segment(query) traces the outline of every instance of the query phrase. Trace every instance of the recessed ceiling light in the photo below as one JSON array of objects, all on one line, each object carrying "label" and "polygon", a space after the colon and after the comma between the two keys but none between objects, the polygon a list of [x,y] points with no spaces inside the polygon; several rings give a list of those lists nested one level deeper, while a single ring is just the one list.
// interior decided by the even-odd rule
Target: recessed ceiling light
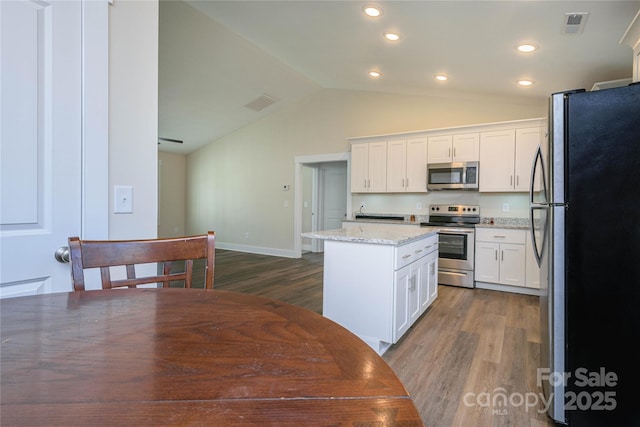
[{"label": "recessed ceiling light", "polygon": [[373,17],[377,17],[381,15],[382,11],[379,7],[371,5],[367,5],[363,7],[363,9],[364,13],[368,16]]},{"label": "recessed ceiling light", "polygon": [[520,43],[516,45],[516,48],[519,52],[524,53],[530,53],[535,51],[538,49],[538,45],[534,43],[528,42],[524,42],[526,43]]},{"label": "recessed ceiling light", "polygon": [[522,86],[523,87],[528,87],[534,84],[534,82],[530,80],[524,79],[517,81],[518,85]]},{"label": "recessed ceiling light", "polygon": [[381,76],[381,73],[377,71],[373,70],[372,71],[368,71],[370,72],[368,73],[370,77],[376,78]]},{"label": "recessed ceiling light", "polygon": [[400,39],[400,35],[396,33],[388,32],[386,33],[384,33],[384,37],[388,40],[391,41],[396,41]]},{"label": "recessed ceiling light", "polygon": [[439,74],[435,76],[435,79],[439,81],[444,81],[448,80],[448,77],[446,75],[442,74]]}]

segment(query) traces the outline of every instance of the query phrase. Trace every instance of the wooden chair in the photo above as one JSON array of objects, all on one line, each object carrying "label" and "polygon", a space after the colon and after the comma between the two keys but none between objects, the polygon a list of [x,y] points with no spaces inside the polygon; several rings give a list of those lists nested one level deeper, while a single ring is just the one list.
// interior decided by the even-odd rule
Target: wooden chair
[{"label": "wooden chair", "polygon": [[[80,240],[77,236],[69,238],[69,242],[72,278],[74,291],[85,291],[84,269],[99,268],[101,273],[102,289],[109,289],[119,287],[135,287],[140,284],[157,283],[162,283],[164,287],[169,287],[171,282],[178,281],[183,281],[186,288],[192,288],[193,260],[198,259],[206,259],[205,274],[205,289],[213,289],[215,244],[215,234],[212,230],[206,234],[187,237],[159,239],[119,241]],[[158,263],[158,275],[136,278],[135,264]],[[126,266],[127,279],[112,280],[110,268],[116,266]],[[183,271],[171,272],[172,264],[179,261],[184,265]]]}]

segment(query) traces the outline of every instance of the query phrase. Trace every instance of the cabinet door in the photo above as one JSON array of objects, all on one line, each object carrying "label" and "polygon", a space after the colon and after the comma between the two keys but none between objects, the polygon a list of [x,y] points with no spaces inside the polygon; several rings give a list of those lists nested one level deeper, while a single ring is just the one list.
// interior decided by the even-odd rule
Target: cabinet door
[{"label": "cabinet door", "polygon": [[429,284],[429,304],[433,303],[438,295],[438,252],[436,251],[431,254],[427,256],[430,258],[429,267],[429,277],[430,275]]},{"label": "cabinet door", "polygon": [[531,172],[533,161],[537,148],[540,144],[542,139],[543,131],[541,127],[533,127],[535,128],[516,129],[515,157],[515,180],[514,191],[528,192],[531,178]]},{"label": "cabinet door", "polygon": [[405,190],[408,192],[426,192],[426,176],[427,154],[427,138],[415,138],[407,140],[406,147],[406,175]]},{"label": "cabinet door", "polygon": [[475,280],[478,281],[494,283],[499,283],[500,266],[499,255],[500,244],[489,242],[480,242],[476,241],[475,264]]},{"label": "cabinet door", "polygon": [[394,304],[393,327],[393,343],[397,342],[400,338],[409,328],[411,324],[410,317],[409,305],[411,289],[411,264],[396,271],[394,275]]},{"label": "cabinet door", "polygon": [[421,265],[421,259],[411,264],[411,270],[409,284],[410,289],[409,296],[409,312],[410,324],[414,323],[421,313],[420,292],[421,274],[422,270]]},{"label": "cabinet door", "polygon": [[355,144],[351,146],[351,192],[357,193],[362,192],[368,192],[368,144]]},{"label": "cabinet door", "polygon": [[438,251],[429,254],[420,260],[420,284],[419,288],[420,309],[421,314],[430,306],[437,297],[437,263]]},{"label": "cabinet door", "polygon": [[406,171],[407,149],[407,140],[392,140],[387,142],[387,181],[386,188],[387,192],[406,192]]},{"label": "cabinet door", "polygon": [[452,156],[452,135],[447,135],[443,136],[428,137],[428,163],[444,163],[451,162]]},{"label": "cabinet door", "polygon": [[517,244],[500,244],[500,283],[503,284],[517,286],[525,286],[525,246]]},{"label": "cabinet door", "polygon": [[368,178],[369,182],[368,189],[369,192],[386,192],[386,178],[387,168],[386,164],[387,152],[387,144],[385,140],[384,142],[370,143],[368,149],[368,171],[369,175]]},{"label": "cabinet door", "polygon": [[471,133],[469,134],[461,134],[453,136],[452,147],[452,158],[454,162],[475,161],[479,161],[479,133]]},{"label": "cabinet door", "polygon": [[484,192],[493,192],[512,191],[514,186],[514,165],[515,143],[515,129],[503,131],[482,132],[480,135],[479,191]]}]

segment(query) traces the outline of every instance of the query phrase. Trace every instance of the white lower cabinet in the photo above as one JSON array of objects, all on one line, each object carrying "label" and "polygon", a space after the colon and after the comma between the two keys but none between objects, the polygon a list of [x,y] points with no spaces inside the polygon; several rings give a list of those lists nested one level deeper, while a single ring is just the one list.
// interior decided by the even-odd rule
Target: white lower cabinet
[{"label": "white lower cabinet", "polygon": [[498,284],[525,287],[526,250],[525,246],[526,238],[526,231],[522,230],[490,228],[480,228],[476,230],[475,282],[484,282]]},{"label": "white lower cabinet", "polygon": [[327,240],[324,243],[323,315],[338,323],[357,335],[379,354],[383,354],[392,344],[396,343],[437,297],[438,235],[434,235],[400,246]]},{"label": "white lower cabinet", "polygon": [[402,336],[420,316],[431,304],[437,297],[437,265],[438,253],[435,251],[395,271],[394,278],[395,311],[394,320],[394,337],[393,341],[397,342]]},{"label": "white lower cabinet", "polygon": [[417,299],[417,292],[414,291],[415,281],[415,270],[412,264],[395,271],[394,278],[394,288],[395,310],[393,324],[393,340],[394,342],[408,330],[410,326],[410,320],[412,316],[412,311],[418,306]]}]

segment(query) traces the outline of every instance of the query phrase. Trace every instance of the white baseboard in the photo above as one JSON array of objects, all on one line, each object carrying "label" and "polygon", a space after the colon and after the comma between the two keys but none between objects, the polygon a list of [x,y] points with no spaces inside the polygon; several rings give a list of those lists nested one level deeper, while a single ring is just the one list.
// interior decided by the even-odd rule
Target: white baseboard
[{"label": "white baseboard", "polygon": [[286,250],[246,245],[241,245],[229,243],[220,242],[216,241],[216,248],[235,251],[274,256],[284,257],[291,258],[298,258],[294,250]]},{"label": "white baseboard", "polygon": [[475,281],[476,288],[492,290],[522,294],[537,296],[541,295],[540,289],[522,287],[497,284],[493,283],[481,282]]}]

